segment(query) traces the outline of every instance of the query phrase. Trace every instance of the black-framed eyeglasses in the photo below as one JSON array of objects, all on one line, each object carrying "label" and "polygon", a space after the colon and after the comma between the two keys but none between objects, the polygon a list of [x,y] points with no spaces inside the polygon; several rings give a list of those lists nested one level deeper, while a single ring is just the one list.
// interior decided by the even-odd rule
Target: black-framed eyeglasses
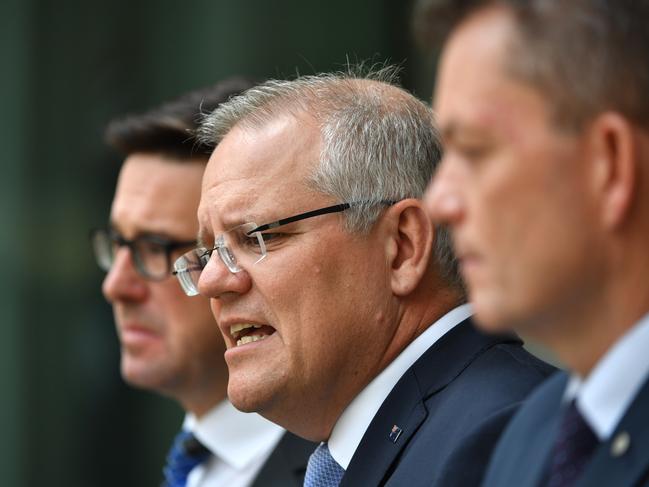
[{"label": "black-framed eyeglasses", "polygon": [[353,203],[342,203],[306,212],[261,225],[251,222],[239,225],[217,236],[213,248],[199,247],[184,254],[175,261],[173,274],[176,275],[183,289],[188,296],[194,296],[198,294],[198,282],[202,271],[210,260],[212,253],[216,251],[220,258],[231,273],[236,273],[247,267],[258,263],[267,256],[267,248],[276,234],[262,232],[305,219],[332,213],[342,212],[354,206],[369,205],[392,205],[395,201],[382,201],[374,202],[366,201]]},{"label": "black-framed eyeglasses", "polygon": [[90,232],[90,237],[97,264],[103,270],[107,272],[111,270],[118,248],[125,246],[130,249],[135,268],[142,277],[148,280],[159,281],[170,275],[172,265],[171,260],[173,251],[195,245],[197,240],[177,241],[154,235],[143,235],[131,240],[125,238],[113,229],[95,229]]}]

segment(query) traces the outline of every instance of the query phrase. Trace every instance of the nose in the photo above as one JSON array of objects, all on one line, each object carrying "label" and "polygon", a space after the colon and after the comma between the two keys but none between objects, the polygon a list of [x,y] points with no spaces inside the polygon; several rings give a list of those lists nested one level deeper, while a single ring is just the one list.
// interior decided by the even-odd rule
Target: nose
[{"label": "nose", "polygon": [[113,263],[102,284],[102,291],[107,301],[111,303],[118,302],[139,302],[145,300],[148,294],[148,287],[146,282],[136,271],[130,249],[127,247],[122,247],[116,250]]},{"label": "nose", "polygon": [[234,297],[238,295],[246,293],[251,287],[251,278],[248,272],[244,269],[236,273],[230,272],[215,250],[212,254],[209,261],[200,274],[197,286],[199,293],[206,297],[218,299],[223,299],[227,297]]},{"label": "nose", "polygon": [[460,222],[464,216],[465,210],[465,206],[460,178],[457,172],[447,160],[443,160],[437,170],[428,187],[424,197],[424,202],[432,221],[437,224],[447,224],[451,226]]}]

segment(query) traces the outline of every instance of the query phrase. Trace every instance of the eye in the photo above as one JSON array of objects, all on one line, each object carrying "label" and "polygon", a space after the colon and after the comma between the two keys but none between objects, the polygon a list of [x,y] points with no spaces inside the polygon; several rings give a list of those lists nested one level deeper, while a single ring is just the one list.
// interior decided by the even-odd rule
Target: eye
[{"label": "eye", "polygon": [[280,233],[263,233],[261,234],[265,242],[271,242],[275,240],[279,240],[281,238],[286,236],[286,234]]},{"label": "eye", "polygon": [[251,233],[242,232],[237,235],[237,246],[244,248],[259,248],[260,246],[259,237],[261,236],[265,238],[265,234],[259,232],[255,232]]},{"label": "eye", "polygon": [[161,254],[165,254],[166,250],[164,246],[157,244],[149,244],[148,249],[148,251],[152,254],[158,255]]},{"label": "eye", "polygon": [[474,144],[462,144],[455,147],[456,151],[465,159],[471,161],[476,161],[482,158],[486,155],[488,151],[488,147],[484,145]]},{"label": "eye", "polygon": [[[265,247],[272,248],[278,246],[289,237],[290,233],[262,233],[258,235],[262,237]],[[256,242],[252,244],[258,249],[260,243]]]},{"label": "eye", "polygon": [[154,242],[143,239],[141,240],[136,240],[135,243],[138,251],[144,256],[151,256],[164,255],[166,254],[166,250],[164,245]]},{"label": "eye", "polygon": [[211,257],[212,253],[214,249],[212,248],[208,249],[204,248],[195,249],[198,256],[199,261],[199,265],[203,268],[207,265]]}]

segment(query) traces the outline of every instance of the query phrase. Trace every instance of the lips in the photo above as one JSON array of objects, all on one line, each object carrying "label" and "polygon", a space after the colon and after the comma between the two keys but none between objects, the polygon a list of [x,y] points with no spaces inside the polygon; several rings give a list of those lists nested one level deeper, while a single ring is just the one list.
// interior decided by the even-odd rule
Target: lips
[{"label": "lips", "polygon": [[129,347],[138,347],[147,346],[153,343],[157,343],[160,339],[160,334],[148,327],[145,326],[139,325],[128,325],[121,328],[120,335],[120,340],[123,345]]},{"label": "lips", "polygon": [[237,347],[265,339],[274,333],[275,333],[275,329],[268,325],[265,325],[253,323],[236,323],[229,326],[229,333]]}]

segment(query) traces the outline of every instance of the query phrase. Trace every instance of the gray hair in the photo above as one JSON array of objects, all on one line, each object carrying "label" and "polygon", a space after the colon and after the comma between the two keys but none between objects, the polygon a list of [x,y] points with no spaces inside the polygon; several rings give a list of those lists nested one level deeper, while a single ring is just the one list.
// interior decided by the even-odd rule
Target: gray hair
[{"label": "gray hair", "polygon": [[[385,208],[384,202],[392,202],[407,198],[421,198],[442,155],[440,138],[434,123],[432,111],[427,105],[396,85],[397,71],[393,66],[364,72],[362,67],[344,72],[303,76],[293,80],[270,80],[231,99],[204,117],[198,136],[203,143],[217,144],[233,127],[258,128],[279,115],[291,115],[297,117],[307,114],[315,119],[320,127],[322,142],[320,160],[307,182],[315,191],[333,196],[339,201],[357,203],[345,213],[345,225],[348,231],[367,233]],[[434,253],[441,275],[450,285],[462,288],[461,282],[448,231],[445,227],[437,227],[435,236]]]}]

